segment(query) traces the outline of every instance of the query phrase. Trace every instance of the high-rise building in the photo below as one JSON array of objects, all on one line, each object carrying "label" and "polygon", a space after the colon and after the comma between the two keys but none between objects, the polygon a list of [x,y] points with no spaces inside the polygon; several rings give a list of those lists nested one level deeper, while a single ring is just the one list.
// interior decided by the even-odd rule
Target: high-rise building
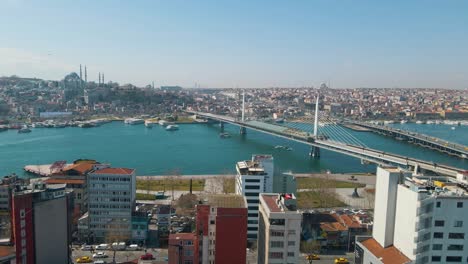
[{"label": "high-rise building", "polygon": [[196,233],[198,237],[197,250],[201,264],[206,264],[220,263],[227,264],[239,264],[246,263],[247,233],[247,211],[243,197],[239,195],[210,195],[203,204],[196,205]]},{"label": "high-rise building", "polygon": [[265,193],[260,195],[259,224],[257,244],[258,254],[258,264],[275,263],[282,263],[286,264],[293,263],[298,263],[300,240],[302,214],[297,211],[296,199],[294,194],[281,194]]},{"label": "high-rise building", "polygon": [[251,160],[241,161],[236,164],[237,175],[235,181],[235,188],[236,194],[243,195],[247,203],[248,209],[248,227],[247,236],[249,240],[254,240],[257,238],[258,224],[259,193],[272,192],[273,188],[273,172],[274,174],[273,157],[270,155],[253,155]]},{"label": "high-rise building", "polygon": [[468,258],[467,242],[468,225],[466,221],[468,217],[468,183],[461,177],[457,179],[439,176],[412,176],[411,173],[398,168],[390,167],[379,167],[377,171],[376,194],[375,202],[374,227],[372,237],[356,237],[356,263],[360,264],[379,263],[436,263],[465,262]]},{"label": "high-rise building", "polygon": [[107,241],[114,240],[123,241],[132,239],[132,214],[135,208],[136,186],[136,178],[134,169],[122,168],[105,168],[93,171],[88,174],[88,197],[89,231],[91,236],[97,241]]},{"label": "high-rise building", "polygon": [[48,185],[38,182],[32,184],[31,188],[27,188],[22,186],[17,186],[13,195],[12,202],[12,227],[13,239],[16,249],[16,263],[36,264],[57,263],[69,263],[71,256],[71,214],[73,210],[73,192],[66,190],[65,185]]}]

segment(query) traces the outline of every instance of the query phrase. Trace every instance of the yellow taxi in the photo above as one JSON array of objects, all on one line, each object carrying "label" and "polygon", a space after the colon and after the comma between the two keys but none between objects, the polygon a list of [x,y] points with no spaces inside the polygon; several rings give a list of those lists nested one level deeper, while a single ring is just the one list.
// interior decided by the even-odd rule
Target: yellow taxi
[{"label": "yellow taxi", "polygon": [[335,262],[333,263],[338,264],[349,264],[349,262],[347,258],[343,258],[341,257],[339,258],[335,258]]},{"label": "yellow taxi", "polygon": [[306,259],[309,260],[320,260],[320,256],[316,254],[310,254],[306,256]]},{"label": "yellow taxi", "polygon": [[78,263],[92,263],[93,261],[90,257],[86,256],[82,256],[84,257],[77,258],[76,261]]}]

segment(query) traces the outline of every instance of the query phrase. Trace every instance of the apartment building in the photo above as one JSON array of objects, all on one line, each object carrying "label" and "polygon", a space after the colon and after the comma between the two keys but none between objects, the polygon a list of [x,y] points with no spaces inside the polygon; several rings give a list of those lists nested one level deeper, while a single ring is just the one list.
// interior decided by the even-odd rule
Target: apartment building
[{"label": "apartment building", "polygon": [[260,193],[272,192],[273,188],[273,178],[274,172],[273,157],[270,155],[253,155],[251,160],[241,161],[237,162],[236,167],[237,174],[235,181],[235,188],[236,194],[243,195],[246,201],[248,210],[248,215],[247,238],[254,241],[257,237],[258,227],[258,218],[259,196]]},{"label": "apartment building", "polygon": [[186,264],[198,264],[199,262],[197,248],[198,247],[197,242],[197,235],[193,233],[178,233],[176,234],[170,234],[169,237],[168,252],[169,264],[177,264],[181,263]]},{"label": "apartment building", "polygon": [[258,264],[262,264],[271,263],[271,264],[280,263],[289,264],[298,263],[300,254],[299,250],[301,229],[302,214],[296,210],[296,197],[292,194],[283,194],[265,193],[260,195],[259,221],[258,240]]},{"label": "apartment building", "polygon": [[199,257],[200,263],[205,264],[223,263],[224,264],[239,264],[246,263],[247,233],[247,210],[243,196],[238,195],[210,195],[205,199],[204,203],[196,206],[196,233],[198,237],[197,250]]},{"label": "apartment building", "polygon": [[468,184],[461,174],[458,179],[439,176],[413,176],[408,172],[398,168],[388,167],[384,168],[379,167],[377,171],[376,194],[376,203],[374,217],[374,228],[372,237],[356,237],[356,264],[383,263],[465,263],[468,259],[468,243],[466,238],[468,234],[468,209]]},{"label": "apartment building", "polygon": [[104,168],[88,173],[88,211],[89,217],[88,221],[90,234],[94,237],[95,241],[121,240],[128,240],[132,238],[132,214],[135,208],[136,182],[135,170],[126,168]]}]

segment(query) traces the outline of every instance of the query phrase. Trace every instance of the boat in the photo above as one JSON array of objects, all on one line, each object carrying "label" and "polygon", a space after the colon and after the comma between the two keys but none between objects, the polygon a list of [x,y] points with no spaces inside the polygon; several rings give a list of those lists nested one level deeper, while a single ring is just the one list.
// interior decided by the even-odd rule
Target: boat
[{"label": "boat", "polygon": [[388,124],[392,124],[395,122],[391,120],[388,121],[384,121],[385,126],[386,125]]},{"label": "boat", "polygon": [[402,137],[396,137],[395,139],[400,141],[404,141],[405,139]]},{"label": "boat", "polygon": [[457,129],[455,127],[451,127],[452,131],[453,130]]},{"label": "boat", "polygon": [[273,148],[278,149],[283,149],[284,147],[285,146],[277,145]]},{"label": "boat", "polygon": [[170,131],[174,131],[179,129],[180,128],[176,125],[168,125],[166,128],[166,130]]},{"label": "boat", "polygon": [[143,124],[144,122],[144,120],[143,119],[135,118],[128,118],[123,121],[125,122],[123,123],[132,125]]},{"label": "boat", "polygon": [[64,123],[57,123],[52,126],[55,128],[65,128],[66,126],[66,124]]},{"label": "boat", "polygon": [[423,121],[418,120],[417,119],[416,124],[423,124]]},{"label": "boat", "polygon": [[294,148],[288,147],[284,148],[288,151],[292,151],[293,149]]},{"label": "boat", "polygon": [[229,133],[225,132],[223,133],[221,133],[218,135],[222,138],[230,138],[231,136]]},{"label": "boat", "polygon": [[32,131],[26,126],[22,127],[22,128],[18,130],[18,133],[29,133]]},{"label": "boat", "polygon": [[44,128],[45,126],[43,123],[39,122],[35,123],[33,123],[32,126],[34,128]]},{"label": "boat", "polygon": [[425,123],[428,124],[434,124],[436,122],[429,120]]},{"label": "boat", "polygon": [[83,128],[87,128],[96,127],[96,124],[92,122],[84,122],[86,123],[82,123],[78,125],[79,127]]},{"label": "boat", "polygon": [[145,121],[145,124],[144,124],[146,128],[152,128],[153,127],[153,123],[151,122],[149,122]]},{"label": "boat", "polygon": [[284,123],[284,119],[282,118],[278,118],[274,121],[277,123]]},{"label": "boat", "polygon": [[405,124],[409,121],[405,120],[401,120],[400,122],[401,124]]},{"label": "boat", "polygon": [[162,126],[165,127],[169,125],[175,125],[175,124],[174,122],[170,122],[165,120],[161,120],[157,123]]}]

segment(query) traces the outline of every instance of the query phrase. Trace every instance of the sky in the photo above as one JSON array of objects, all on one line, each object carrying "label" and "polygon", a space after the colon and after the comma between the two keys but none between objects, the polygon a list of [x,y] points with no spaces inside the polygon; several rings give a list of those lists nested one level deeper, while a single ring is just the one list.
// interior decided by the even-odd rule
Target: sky
[{"label": "sky", "polygon": [[0,76],[14,75],[59,80],[72,71],[79,72],[79,64],[88,66],[88,80],[98,80],[98,72],[105,72],[106,79],[122,83],[131,83],[142,86],[154,81],[155,86],[168,85],[195,86],[219,88],[228,87],[290,87],[317,86],[322,82],[330,83],[333,88],[387,87],[415,87],[468,89],[468,1],[402,0],[382,1],[368,0],[264,0],[146,0],[98,0],[0,0]]}]

